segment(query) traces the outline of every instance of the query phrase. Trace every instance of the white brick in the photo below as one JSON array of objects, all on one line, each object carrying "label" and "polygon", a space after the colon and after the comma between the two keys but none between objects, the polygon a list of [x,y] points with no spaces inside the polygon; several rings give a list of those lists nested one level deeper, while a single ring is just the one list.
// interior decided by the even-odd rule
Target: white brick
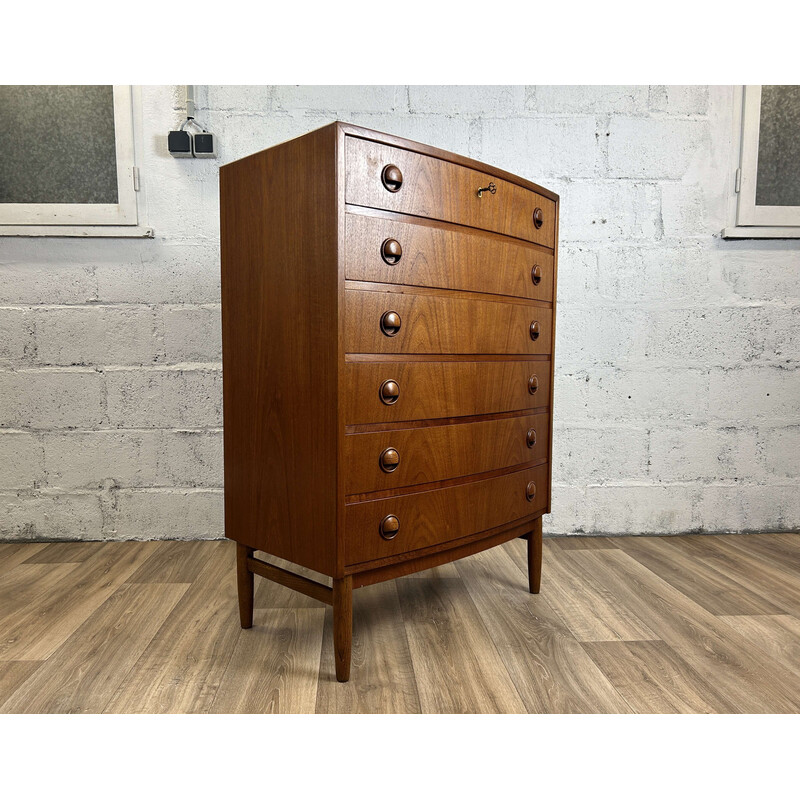
[{"label": "white brick", "polygon": [[553,443],[553,479],[561,484],[582,484],[588,481],[596,483],[617,482],[621,480],[643,480],[647,473],[647,453],[648,435],[646,429],[623,426],[588,427],[559,426],[554,430]]},{"label": "white brick", "polygon": [[645,241],[650,243],[661,238],[660,197],[656,186],[625,181],[599,182],[582,181],[568,184],[561,192],[560,242],[586,241],[599,242],[607,241],[615,243]]},{"label": "white brick", "polygon": [[709,254],[704,248],[670,247],[662,246],[648,248],[632,246],[603,248],[598,254],[598,296],[613,302],[635,303],[641,307],[691,301],[708,294]]},{"label": "white brick", "polygon": [[733,307],[735,308],[702,308],[659,311],[651,313],[652,329],[646,355],[651,362],[664,364],[675,363],[698,367],[733,366],[752,361],[765,355],[767,337],[773,314],[770,309]]},{"label": "white brick", "polygon": [[224,537],[223,506],[223,494],[221,490],[121,490],[117,493],[114,519],[106,531],[106,535],[125,540],[148,539],[215,539]]},{"label": "white brick", "polygon": [[767,432],[764,451],[767,471],[780,477],[800,478],[800,426],[780,428]]},{"label": "white brick", "polygon": [[111,482],[118,486],[127,487],[153,486],[155,481],[159,434],[154,431],[73,431],[65,433],[48,433],[43,435],[45,472],[48,486],[65,489],[82,488],[101,488]]},{"label": "white brick", "polygon": [[585,302],[596,296],[598,284],[598,257],[594,248],[578,245],[566,244],[559,248],[558,259],[557,292],[558,303]]},{"label": "white brick", "polygon": [[528,97],[528,108],[540,114],[556,113],[575,114],[599,114],[646,113],[648,102],[648,87],[643,85],[631,86],[560,86],[534,86]]},{"label": "white brick", "polygon": [[701,427],[670,426],[652,430],[650,441],[650,457],[652,476],[658,480],[672,481],[719,480],[752,480],[760,476],[757,436],[753,430],[741,430],[732,427],[720,429]]},{"label": "white brick", "polygon": [[123,428],[221,427],[222,422],[222,375],[221,370],[193,369],[110,370],[106,375],[107,385],[108,418],[112,427]]},{"label": "white brick", "polygon": [[713,485],[698,487],[699,499],[695,512],[695,529],[713,532],[742,532],[797,531],[800,515],[800,495],[795,481],[783,484],[723,486]]},{"label": "white brick", "polygon": [[94,371],[47,369],[0,373],[0,425],[11,427],[28,427],[40,429],[69,428],[94,428],[100,426],[105,418],[105,407],[102,375]]},{"label": "white brick", "polygon": [[585,519],[586,502],[585,495],[585,488],[579,485],[558,483],[554,473],[552,491],[552,514],[543,516],[543,529],[545,533],[559,535],[577,531]]},{"label": "white brick", "polygon": [[352,113],[348,120],[354,124],[454,152],[469,157],[478,158],[480,144],[478,135],[473,145],[471,132],[481,123],[474,121],[468,122],[460,118],[436,114],[391,115],[368,113]]},{"label": "white brick", "polygon": [[342,121],[350,121],[349,116],[354,112],[378,112],[384,114],[400,109],[405,109],[406,99],[406,88],[401,86],[357,85],[337,85],[323,86],[295,85],[295,86],[274,86],[274,100],[276,109],[292,111],[296,109],[329,112]]},{"label": "white brick", "polygon": [[408,87],[410,109],[411,113],[436,114],[459,114],[476,115],[484,118],[517,114],[522,111],[525,100],[525,88],[521,86],[493,86],[489,85],[471,86],[453,86],[441,85],[415,86]]},{"label": "white brick", "polygon": [[0,365],[19,366],[31,361],[35,348],[34,327],[30,312],[20,309],[0,308]]},{"label": "white brick", "polygon": [[0,489],[32,488],[42,483],[43,477],[43,447],[37,436],[29,433],[4,431],[0,430]]},{"label": "white brick", "polygon": [[586,370],[570,374],[557,374],[555,386],[554,419],[561,423],[585,423],[592,420],[633,422],[646,421],[653,426],[679,420],[704,420],[708,417],[709,377],[703,370],[688,370],[675,367],[668,370],[645,370],[610,368]]},{"label": "white brick", "polygon": [[162,311],[165,353],[167,362],[204,362],[221,361],[222,355],[221,328],[221,306],[199,306],[166,307]]},{"label": "white brick", "polygon": [[220,275],[219,250],[217,245],[195,244],[171,244],[149,243],[151,248],[142,259],[99,265],[96,269],[99,300],[104,303],[220,303]]},{"label": "white brick", "polygon": [[72,540],[101,539],[103,531],[103,517],[98,494],[65,494],[55,495],[36,492],[0,495],[0,538],[11,540],[27,540],[31,541],[55,539]]},{"label": "white brick", "polygon": [[650,107],[653,111],[677,114],[695,114],[699,115],[706,114],[708,110],[709,95],[707,86],[696,86],[688,85],[682,86],[675,85],[671,86],[650,86]]},{"label": "white brick", "polygon": [[163,431],[159,458],[159,483],[170,486],[223,487],[223,438],[222,431]]},{"label": "white brick", "polygon": [[693,166],[698,167],[708,161],[709,133],[707,122],[679,119],[618,118],[612,118],[609,126],[608,149],[609,171],[611,175],[626,178],[654,178],[681,179]]},{"label": "white brick", "polygon": [[[231,85],[210,85],[206,87],[206,97],[201,100],[196,96],[196,104],[199,110],[229,110],[248,113],[256,118],[260,115],[264,115],[273,110],[276,86],[264,85],[230,86]],[[204,119],[206,115],[199,115]]]},{"label": "white brick", "polygon": [[[80,265],[38,265],[34,263],[26,263],[25,251],[21,253],[8,253],[2,257],[7,263],[0,265],[0,303],[29,305],[45,303],[55,304],[64,303],[83,303],[96,298],[96,283],[91,269]],[[13,250],[4,242],[3,250]],[[15,255],[18,263],[8,263]],[[33,262],[33,258],[29,252],[27,259]]]},{"label": "white brick", "polygon": [[584,368],[604,364],[623,363],[643,359],[646,355],[650,322],[646,312],[622,309],[596,307],[590,308],[566,305],[558,310],[556,330],[556,354],[561,368]]},{"label": "white brick", "polygon": [[569,118],[530,118],[484,119],[482,125],[482,140],[480,160],[551,188],[545,181],[551,177],[567,177],[571,179],[594,176],[598,173],[601,155],[596,136],[596,122],[593,116]]},{"label": "white brick", "polygon": [[160,343],[155,334],[155,316],[152,308],[131,306],[99,306],[56,309],[50,308],[37,310],[36,317],[37,361],[47,365],[110,365],[145,364],[154,362],[159,354]]},{"label": "white brick", "polygon": [[665,236],[678,238],[699,237],[711,235],[720,231],[724,223],[717,221],[717,225],[709,221],[707,213],[707,202],[702,187],[697,185],[686,185],[678,183],[664,183],[661,188],[662,202],[662,217]]},{"label": "white brick", "polygon": [[766,250],[761,242],[756,245],[749,243],[745,249],[739,246],[718,255],[722,277],[736,295],[748,301],[773,301],[777,299],[787,302],[800,303],[800,283],[797,279],[797,275],[800,270],[800,250],[779,250],[772,242]]},{"label": "white brick", "polygon": [[775,367],[743,367],[734,369],[712,371],[709,381],[709,407],[714,418],[735,424],[740,420],[747,420],[752,426],[757,420],[773,424],[784,422],[795,425],[800,421],[800,370]]},{"label": "white brick", "polygon": [[654,486],[588,486],[586,493],[588,522],[586,528],[586,533],[605,534],[659,534],[691,531],[693,522],[692,510],[697,498],[697,488],[679,485]]}]

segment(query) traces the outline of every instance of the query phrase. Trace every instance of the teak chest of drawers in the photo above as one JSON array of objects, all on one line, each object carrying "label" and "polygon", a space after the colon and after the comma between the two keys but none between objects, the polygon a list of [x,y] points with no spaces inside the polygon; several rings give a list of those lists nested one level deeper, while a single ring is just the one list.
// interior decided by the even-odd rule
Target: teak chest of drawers
[{"label": "teak chest of drawers", "polygon": [[[353,589],[448,562],[520,536],[527,536],[530,591],[540,589],[542,515],[550,511],[553,357],[558,216],[558,195],[500,170],[435,148],[338,122],[220,168],[226,536],[237,541],[239,602],[242,627],[252,626],[254,573],[333,604],[336,678],[349,679]],[[297,574],[255,556],[257,550],[331,578],[332,584]]]}]

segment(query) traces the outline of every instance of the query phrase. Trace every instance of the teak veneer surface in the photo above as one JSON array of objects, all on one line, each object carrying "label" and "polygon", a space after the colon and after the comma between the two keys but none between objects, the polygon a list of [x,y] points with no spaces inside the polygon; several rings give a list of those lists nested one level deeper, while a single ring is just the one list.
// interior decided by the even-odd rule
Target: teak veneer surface
[{"label": "teak veneer surface", "polygon": [[[333,638],[337,679],[348,680],[352,637],[352,590],[501,543],[518,526],[531,535],[529,591],[538,592],[541,568],[541,515],[549,511],[552,415],[552,385],[557,243],[558,196],[530,182],[445,151],[349,125],[337,123],[220,168],[226,535],[238,543],[237,566],[240,625],[253,627],[256,574],[333,605]],[[363,465],[356,461],[396,428],[404,452],[376,476],[374,451]],[[324,584],[296,576],[301,567],[325,576]],[[288,570],[254,556],[255,550],[289,563]],[[165,565],[160,580],[184,579]],[[400,515],[400,531],[394,538],[386,526],[396,526],[392,514]],[[361,452],[352,452],[352,436],[360,436]]]},{"label": "teak veneer surface", "polygon": [[[517,240],[453,226],[441,227],[401,218],[387,219],[364,214],[348,213],[346,217],[347,243],[345,269],[348,280],[421,286],[519,297],[551,302],[553,296],[554,258],[553,253]],[[387,265],[381,254],[381,244],[389,238],[401,243],[402,254],[396,264]],[[538,265],[541,270],[541,278],[536,285],[532,279],[532,269]]]},{"label": "teak veneer surface", "polygon": [[[549,355],[551,348],[552,311],[546,308],[492,300],[465,299],[456,295],[447,297],[418,294],[404,294],[381,291],[360,291],[347,289],[345,304],[345,350],[350,353],[449,353],[530,354]],[[381,320],[385,313],[397,313],[401,322],[399,330],[391,335],[383,334]],[[530,327],[537,323],[539,331],[535,340],[531,337]]]}]

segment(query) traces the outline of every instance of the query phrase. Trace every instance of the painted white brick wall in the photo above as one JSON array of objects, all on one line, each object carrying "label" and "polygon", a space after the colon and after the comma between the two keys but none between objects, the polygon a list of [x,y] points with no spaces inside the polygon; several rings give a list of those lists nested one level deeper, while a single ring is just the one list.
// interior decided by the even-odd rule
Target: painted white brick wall
[{"label": "painted white brick wall", "polygon": [[0,537],[13,539],[212,538],[222,535],[222,406],[220,348],[218,166],[340,118],[478,158],[548,186],[562,195],[557,354],[553,513],[545,525],[550,533],[666,533],[800,528],[800,245],[791,241],[720,241],[729,172],[733,108],[731,87],[663,86],[565,87],[405,87],[197,87],[198,116],[220,137],[220,160],[175,160],[167,154],[165,133],[181,120],[181,86],[143,88],[145,215],[155,240],[61,239],[0,239]]}]

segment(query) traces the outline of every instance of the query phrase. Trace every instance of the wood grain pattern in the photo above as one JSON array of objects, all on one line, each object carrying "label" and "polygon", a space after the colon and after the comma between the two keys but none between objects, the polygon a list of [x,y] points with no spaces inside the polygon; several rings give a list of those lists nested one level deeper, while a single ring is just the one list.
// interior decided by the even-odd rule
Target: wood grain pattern
[{"label": "wood grain pattern", "polygon": [[[550,355],[551,346],[552,313],[550,309],[514,301],[465,299],[461,297],[385,291],[364,291],[349,289],[345,293],[345,348],[348,353],[425,353]],[[381,317],[388,312],[398,313],[402,323],[398,332],[390,337],[381,331]],[[535,340],[531,339],[530,326],[538,323],[540,332]]]},{"label": "wood grain pattern", "polygon": [[240,633],[237,617],[234,572],[234,548],[227,542],[202,542],[207,557],[206,566],[183,595],[120,685],[105,709],[105,713],[204,713],[210,709]]},{"label": "wood grain pattern", "polygon": [[465,587],[458,578],[444,577],[424,581],[403,577],[396,582],[410,647],[422,713],[524,713],[525,706]]},{"label": "wood grain pattern", "polygon": [[631,710],[609,681],[591,660],[543,596],[525,596],[525,580],[516,559],[510,558],[510,548],[495,548],[456,563],[457,569],[488,630],[528,712],[533,713],[626,713]]},{"label": "wood grain pattern", "polygon": [[[436,419],[546,408],[549,402],[550,364],[542,361],[516,361],[498,362],[476,361],[408,361],[404,362],[347,363],[345,368],[346,392],[342,400],[347,424],[382,422],[394,423],[402,420]],[[380,385],[386,380],[394,380],[400,385],[400,397],[394,405],[384,405],[379,396]],[[534,394],[529,393],[528,382],[531,377],[537,377],[538,387]]]},{"label": "wood grain pattern", "polygon": [[[225,426],[225,535],[249,546],[332,576],[336,571],[337,469],[319,469],[320,452],[337,453],[337,398],[339,353],[336,327],[339,286],[338,268],[336,170],[337,127],[328,127],[220,168],[222,295],[223,385]],[[314,503],[308,502],[308,490],[314,485]]]},{"label": "wood grain pattern", "polygon": [[600,590],[613,597],[617,607],[631,615],[634,609],[637,616],[702,677],[722,692],[738,713],[761,713],[766,707],[778,713],[800,711],[800,696],[791,686],[797,681],[793,674],[758,650],[749,646],[745,638],[641,564],[621,550],[585,550],[550,554],[549,567],[555,581],[554,563],[562,563],[578,581],[597,581]]},{"label": "wood grain pattern", "polygon": [[[455,223],[478,229],[491,231],[553,247],[555,232],[555,202],[517,184],[497,178],[493,175],[420,153],[393,147],[355,137],[346,137],[347,180],[346,199],[349,204],[376,208]],[[381,181],[382,170],[389,164],[399,166],[403,176],[402,188],[394,193],[386,190]],[[497,185],[497,194],[477,197],[478,188],[487,186],[491,181]],[[533,223],[533,211],[540,207],[544,212],[543,225],[537,229]]]},{"label": "wood grain pattern", "polygon": [[[384,218],[364,213],[348,213],[346,217],[347,243],[345,258],[345,276],[350,280],[450,289],[553,301],[553,254],[517,240],[454,226],[435,225],[407,217]],[[397,263],[387,264],[381,254],[381,244],[390,237],[401,244],[402,253]],[[532,269],[536,265],[540,266],[541,276],[537,284],[532,281]]]},{"label": "wood grain pattern", "polygon": [[1,542],[0,545],[0,575],[9,571],[20,564],[25,562],[39,552],[49,545],[39,543]]},{"label": "wood grain pattern", "polygon": [[595,570],[586,569],[572,558],[574,554],[592,553],[596,552],[616,554],[618,550],[571,550],[551,553],[548,563],[549,580],[547,590],[548,601],[567,625],[575,637],[580,641],[652,640],[660,638],[659,634],[640,617],[636,606],[619,604],[615,592],[607,588],[610,578],[603,562],[595,568],[603,574],[597,575]]},{"label": "wood grain pattern", "polygon": [[28,680],[35,671],[45,662],[41,661],[11,661],[3,663],[0,669],[0,706],[24,683]]},{"label": "wood grain pattern", "polygon": [[333,611],[328,609],[325,619],[316,709],[316,713],[419,713],[420,705],[408,643],[395,582],[385,582],[360,590],[354,597],[351,679],[348,683],[338,683],[335,679],[333,641]]},{"label": "wood grain pattern", "polygon": [[[185,584],[126,584],[115,591],[47,660],[0,708],[0,713],[101,713],[116,690],[187,588]],[[85,669],[87,662],[92,664],[92,670]]]},{"label": "wood grain pattern", "polygon": [[669,541],[669,537],[658,537],[642,546],[641,542],[628,538],[620,539],[619,548],[653,571],[688,597],[715,615],[766,614],[780,614],[784,610],[767,599],[767,593],[758,594],[702,560],[691,556]]},{"label": "wood grain pattern", "polygon": [[[540,513],[547,503],[547,466],[543,465],[494,478],[471,481],[453,487],[346,505],[346,564],[359,564],[455,540]],[[390,514],[397,516],[401,525],[399,533],[391,540],[384,539],[379,532],[380,521]],[[534,502],[526,499],[526,485],[532,481],[539,487]]]},{"label": "wood grain pattern", "polygon": [[[25,563],[72,563],[83,562],[96,551],[96,544],[92,542],[55,542],[47,545],[27,545],[27,547],[35,547],[36,551],[27,551],[32,553]],[[2,552],[0,552],[0,561],[2,561]]]},{"label": "wood grain pattern", "polygon": [[157,548],[156,542],[108,542],[98,543],[96,552],[83,563],[56,565],[24,565],[30,568],[49,569],[57,578],[64,577],[53,584],[46,579],[47,590],[44,596],[22,608],[10,619],[0,643],[0,660],[41,660],[49,658],[97,608],[101,606]]},{"label": "wood grain pattern", "polygon": [[[503,441],[502,434],[518,435],[520,422],[505,418],[548,409],[552,403],[552,346],[557,196],[525,180],[460,156],[338,123],[220,168],[225,442],[225,534],[239,544],[333,578],[334,640],[338,679],[345,679],[349,668],[351,584],[365,584],[405,569],[390,560],[406,553],[417,568],[448,548],[454,558],[483,535],[486,545],[500,543],[507,526],[549,508],[551,417],[544,414],[529,443]],[[422,422],[431,430],[404,433],[411,455],[416,442],[453,439],[454,453],[432,461],[427,482],[419,469],[409,485],[396,482],[410,470],[405,464],[392,483],[354,477],[354,491],[348,493],[347,435],[379,433],[352,426]],[[238,565],[241,625],[251,625],[255,573],[328,602],[330,589],[254,558],[242,558]],[[358,247],[374,236],[376,224],[411,237],[405,263],[400,242],[371,241],[385,266],[417,263],[420,276],[406,272],[402,283],[347,278],[351,266],[358,274]],[[357,517],[394,494],[412,523],[402,546],[377,549]],[[403,376],[403,386],[393,374],[368,387],[358,383],[387,368]],[[369,558],[369,577],[355,578],[351,567]],[[388,153],[402,162],[406,180],[397,166],[376,163]],[[183,580],[185,573],[166,567],[161,580]],[[384,454],[384,468],[398,461],[396,450]],[[519,496],[518,478],[526,479],[528,499]],[[379,168],[380,191],[374,192],[372,171]],[[457,424],[463,428],[445,433],[432,427]],[[469,441],[462,435],[467,424],[477,426]],[[535,586],[539,560],[533,558],[531,572]],[[460,483],[472,482],[469,496]]]},{"label": "wood grain pattern", "polygon": [[[304,609],[305,597],[257,578],[257,584],[281,590],[263,597],[283,605],[278,610],[258,609],[253,630],[241,631],[236,621],[234,547],[228,542],[202,542],[209,554],[205,567],[187,588],[161,583],[122,584],[44,661],[4,661],[0,666],[0,705],[12,698],[14,712],[98,711],[121,713],[205,713],[213,706],[224,679],[227,687],[214,710],[285,710],[355,712],[479,711],[515,705],[512,688],[527,711],[541,713],[622,713],[631,708],[640,712],[796,713],[800,708],[799,662],[800,622],[795,614],[715,616],[658,575],[662,560],[649,560],[650,568],[616,546],[628,537],[608,539],[612,547],[568,548],[555,538],[544,539],[545,583],[540,596],[526,593],[525,529],[510,529],[508,542],[471,556],[459,547],[454,554],[469,556],[405,578],[360,589],[355,595],[351,685],[333,683],[333,661],[331,617],[324,608]],[[687,570],[701,559],[721,570],[737,562],[757,587],[772,586],[770,600],[781,607],[800,584],[800,574],[787,561],[800,545],[800,534],[670,537],[669,543],[692,554]],[[620,615],[634,616],[659,638],[652,641],[577,642],[566,619],[551,605],[558,565],[567,557],[571,574],[591,589],[580,598],[585,618],[595,615],[598,596]],[[52,564],[23,564],[1,578],[0,632],[15,628],[21,609],[6,601],[17,596],[26,597],[25,614],[34,621],[48,605],[55,585],[68,597],[81,597],[88,575],[51,552]],[[127,559],[142,543],[122,542],[111,551],[97,541],[88,560]],[[659,539],[645,537],[637,552],[644,559],[649,542],[660,551]],[[419,603],[400,596],[413,582]],[[168,543],[155,541],[150,556]],[[180,596],[170,609],[173,588]],[[236,665],[227,669],[236,650]]]},{"label": "wood grain pattern", "polygon": [[754,646],[763,651],[771,658],[800,677],[800,619],[790,615],[741,615],[739,616],[720,616],[719,619],[731,626]]},{"label": "wood grain pattern", "polygon": [[241,631],[211,708],[211,713],[313,713],[315,708],[324,613],[324,609],[279,609],[272,611],[250,630]]},{"label": "wood grain pattern", "polygon": [[212,551],[201,541],[169,541],[142,564],[126,581],[132,583],[192,583],[205,567]]},{"label": "wood grain pattern", "polygon": [[600,668],[620,694],[635,712],[648,714],[703,713],[735,713],[736,709],[716,687],[712,681],[705,679],[693,669],[670,647],[664,641],[645,641],[631,642],[620,641],[616,642],[584,642],[583,648]]},{"label": "wood grain pattern", "polygon": [[[549,416],[546,412],[501,419],[409,429],[352,434],[345,437],[345,456],[346,491],[348,495],[426,483],[546,460],[548,455]],[[386,473],[380,466],[380,454],[388,448],[396,449],[401,460],[393,472]],[[533,431],[534,445],[528,447],[528,431]]]}]

